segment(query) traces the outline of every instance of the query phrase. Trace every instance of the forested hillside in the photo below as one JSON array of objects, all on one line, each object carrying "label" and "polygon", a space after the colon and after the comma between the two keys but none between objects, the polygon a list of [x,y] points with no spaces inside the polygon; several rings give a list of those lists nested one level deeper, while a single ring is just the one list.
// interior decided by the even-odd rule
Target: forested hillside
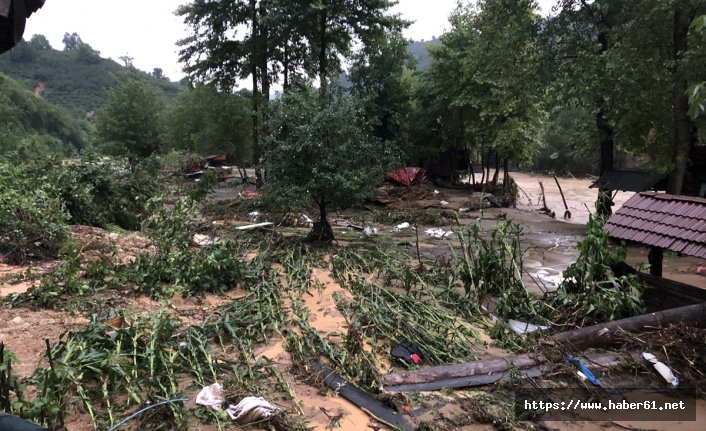
[{"label": "forested hillside", "polygon": [[0,152],[4,153],[20,147],[41,153],[70,154],[89,145],[93,131],[93,126],[87,121],[75,118],[65,109],[58,107],[35,95],[20,83],[0,72]]},{"label": "forested hillside", "polygon": [[142,80],[161,89],[167,99],[174,99],[180,90],[180,84],[170,82],[167,78],[163,77],[159,68],[149,74],[131,67],[129,58],[124,59],[126,65],[122,65],[112,60],[100,57],[100,52],[92,48],[89,44],[82,41],[78,35],[65,35],[63,51],[53,48],[43,35],[34,35],[28,42],[22,41],[13,49],[0,57],[0,71],[20,81],[26,86],[48,101],[65,108],[78,117],[90,117],[105,103],[108,91],[122,79],[128,76]]}]

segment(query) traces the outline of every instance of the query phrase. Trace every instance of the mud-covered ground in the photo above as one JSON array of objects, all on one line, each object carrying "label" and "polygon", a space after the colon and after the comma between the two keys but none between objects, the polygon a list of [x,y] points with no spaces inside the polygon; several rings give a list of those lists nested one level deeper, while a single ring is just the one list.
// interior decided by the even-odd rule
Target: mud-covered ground
[{"label": "mud-covered ground", "polygon": [[[443,258],[459,252],[460,242],[453,232],[463,226],[480,223],[486,233],[501,220],[511,220],[523,227],[522,246],[524,251],[525,281],[529,289],[536,293],[555,289],[561,278],[561,272],[579,256],[576,246],[583,238],[589,211],[595,199],[595,191],[588,188],[591,180],[575,179],[560,179],[572,219],[561,219],[565,209],[553,178],[518,173],[513,176],[521,190],[516,208],[491,208],[479,195],[460,190],[439,189],[429,184],[420,189],[424,212],[433,216],[424,218],[416,227],[397,228],[405,221],[405,214],[414,215],[419,204],[383,207],[372,205],[331,215],[339,248],[354,243],[370,243],[393,249],[406,249],[413,257],[418,253],[423,258]],[[38,365],[46,366],[44,340],[55,340],[64,332],[81,328],[89,322],[90,315],[80,309],[61,311],[44,310],[27,307],[11,308],[4,305],[0,310],[0,340],[17,355],[19,362],[14,371],[18,376],[28,377]],[[351,431],[386,428],[373,420],[362,410],[332,393],[303,380],[291,369],[293,361],[282,340],[275,337],[268,343],[257,348],[256,355],[271,360],[281,374],[289,379],[301,411],[312,429]],[[480,406],[467,391],[448,392],[408,399],[410,409],[419,409],[418,423],[425,421],[438,424],[437,430],[481,430],[496,429],[492,423],[478,424],[493,411],[488,405]],[[309,312],[309,325],[325,336],[345,330],[348,324],[336,306],[335,298],[351,294],[332,277],[329,269],[315,269],[312,274],[320,287],[301,297]],[[116,257],[127,264],[152,246],[147,239],[136,233],[112,233],[98,229],[76,226],[72,230],[75,237],[99,250],[102,244],[109,244],[117,250]],[[671,430],[701,430],[706,422],[706,404],[698,400],[698,422],[601,423],[581,422],[542,423],[545,429],[577,431],[640,429]],[[201,298],[173,297],[168,306],[184,324],[196,324],[215,307],[246,296],[245,292],[236,289],[225,295],[207,295]],[[44,262],[30,267],[0,265],[0,297],[21,293],[38,283],[37,278],[27,277],[27,271],[41,274],[51,270],[57,262]],[[697,267],[706,265],[706,261],[667,254],[665,258],[665,277],[706,288],[706,277],[695,272]],[[165,305],[146,296],[117,294],[92,298],[94,304],[119,305],[131,315],[151,315]],[[479,341],[480,357],[503,356],[511,353],[494,346],[485,333]],[[67,424],[69,431],[93,430],[86,413],[78,410]],[[247,218],[225,215],[221,217],[214,216],[212,222],[219,225],[242,225],[251,222]],[[634,264],[646,261],[646,250],[630,246],[628,262]],[[559,218],[553,219],[541,211],[539,180],[543,183],[548,206]],[[304,235],[307,227],[278,229],[286,236]],[[234,195],[232,190],[219,189],[213,194],[216,199],[228,199]],[[349,228],[349,224],[377,229],[372,236]],[[451,233],[439,239],[426,232],[432,228]],[[616,199],[616,210],[630,195],[622,192]],[[385,362],[378,364],[382,372],[390,371],[391,365]],[[214,426],[200,426],[194,429],[212,430]],[[340,418],[333,422],[330,417],[341,414]],[[193,389],[187,396],[194,397],[197,391]]]}]

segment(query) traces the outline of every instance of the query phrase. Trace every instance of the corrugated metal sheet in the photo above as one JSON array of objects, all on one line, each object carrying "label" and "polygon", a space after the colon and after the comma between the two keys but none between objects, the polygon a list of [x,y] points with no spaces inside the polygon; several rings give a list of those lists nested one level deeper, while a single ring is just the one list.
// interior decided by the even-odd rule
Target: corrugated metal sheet
[{"label": "corrugated metal sheet", "polygon": [[695,197],[679,196],[649,192],[634,194],[606,223],[605,227],[611,237],[658,247],[687,255],[706,258],[706,199]]}]

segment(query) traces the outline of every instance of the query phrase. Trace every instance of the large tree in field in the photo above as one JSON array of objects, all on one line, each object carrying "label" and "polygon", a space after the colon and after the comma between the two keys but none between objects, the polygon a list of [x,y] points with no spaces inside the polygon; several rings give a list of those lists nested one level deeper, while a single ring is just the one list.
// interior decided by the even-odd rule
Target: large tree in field
[{"label": "large tree in field", "polygon": [[[258,164],[262,156],[263,113],[270,96],[270,87],[276,72],[272,67],[275,50],[287,33],[272,32],[270,23],[276,18],[271,15],[271,5],[282,3],[278,0],[254,0],[220,1],[196,0],[191,3],[180,7],[176,12],[192,30],[192,35],[180,41],[180,61],[185,64],[184,70],[195,80],[214,84],[222,91],[231,91],[236,88],[240,80],[251,79],[252,87],[251,99],[252,105],[251,114],[254,163]],[[258,186],[262,183],[261,171],[258,167],[256,174]]]},{"label": "large tree in field", "polygon": [[308,237],[313,241],[330,241],[335,237],[326,215],[330,210],[345,207],[360,202],[374,193],[376,184],[383,172],[383,162],[385,155],[378,140],[372,135],[363,115],[363,108],[355,98],[343,95],[341,91],[329,91],[324,95],[318,94],[312,87],[291,90],[273,105],[268,125],[271,130],[268,140],[265,162],[266,183],[264,189],[268,197],[283,207],[290,209],[307,208],[314,204],[319,208],[319,219]]},{"label": "large tree in field", "polygon": [[103,145],[112,152],[122,155],[127,155],[133,164],[140,159],[152,155],[159,147],[161,129],[160,118],[164,105],[161,95],[158,90],[141,81],[131,79],[110,91],[105,105],[98,115],[96,122],[98,136]]},{"label": "large tree in field", "polygon": [[356,40],[366,46],[373,44],[375,40],[388,31],[401,29],[408,24],[397,17],[388,14],[389,9],[396,4],[397,0],[293,0],[292,3],[297,4],[301,19],[299,29],[310,47],[307,64],[309,73],[319,78],[321,89],[325,91],[328,79],[333,76],[337,76],[341,69],[340,62],[341,57],[347,57],[350,53],[352,43]]},{"label": "large tree in field", "polygon": [[[340,57],[348,55],[354,39],[365,43],[373,36],[402,23],[399,19],[387,15],[387,10],[396,3],[391,0],[251,0],[221,1],[195,0],[190,4],[180,7],[177,12],[192,30],[192,35],[181,41],[180,59],[185,65],[184,70],[196,80],[216,83],[221,90],[233,90],[240,80],[250,79],[252,84],[252,129],[254,162],[258,164],[262,156],[262,141],[269,131],[265,126],[271,85],[283,74],[285,90],[289,88],[292,77],[304,72],[320,77],[322,90],[326,88],[328,77],[340,72]],[[262,183],[260,169],[257,169],[258,184]]]}]

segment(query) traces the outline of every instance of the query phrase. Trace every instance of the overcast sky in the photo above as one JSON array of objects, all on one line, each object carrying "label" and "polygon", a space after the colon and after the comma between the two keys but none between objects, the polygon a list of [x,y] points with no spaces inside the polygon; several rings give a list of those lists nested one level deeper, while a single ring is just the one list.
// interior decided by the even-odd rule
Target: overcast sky
[{"label": "overcast sky", "polygon": [[[133,57],[135,67],[150,72],[159,66],[170,79],[179,80],[184,76],[178,61],[176,41],[188,35],[186,27],[173,13],[177,6],[189,2],[185,0],[46,0],[45,6],[28,19],[25,35],[26,40],[36,33],[45,35],[55,49],[63,49],[62,39],[65,32],[78,33],[82,40],[100,52],[102,57],[117,59],[124,54]],[[408,38],[416,40],[428,40],[448,29],[448,17],[458,0],[400,0],[393,12],[402,14],[405,19],[416,22],[404,33]],[[556,0],[538,0],[545,14]]]}]

